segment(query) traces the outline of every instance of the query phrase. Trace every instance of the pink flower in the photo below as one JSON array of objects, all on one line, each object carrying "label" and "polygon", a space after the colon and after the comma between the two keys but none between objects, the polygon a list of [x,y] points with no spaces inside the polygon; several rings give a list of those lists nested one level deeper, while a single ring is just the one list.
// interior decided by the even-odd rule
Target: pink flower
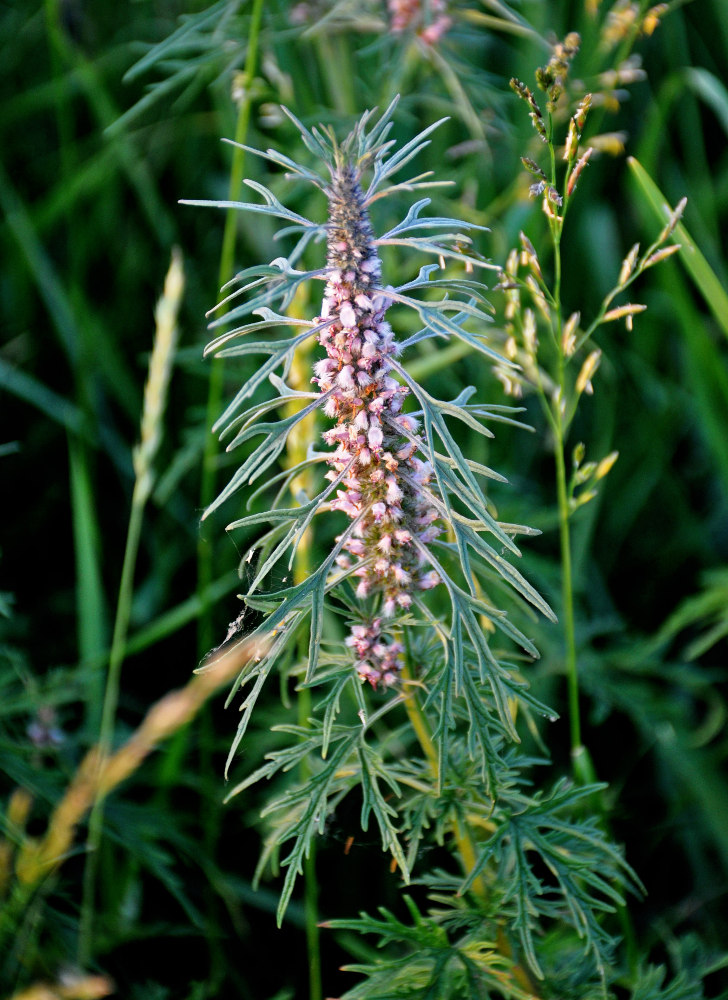
[{"label": "pink flower", "polygon": [[[432,473],[429,464],[417,458],[417,450],[424,447],[417,418],[401,412],[410,390],[394,379],[389,358],[398,352],[391,326],[384,317],[393,297],[380,283],[381,268],[356,167],[340,163],[332,169],[327,254],[327,281],[321,313],[327,325],[318,335],[327,356],[315,363],[314,376],[320,390],[330,393],[323,412],[337,424],[323,435],[325,442],[335,450],[330,454],[328,479],[346,470],[346,477],[330,506],[357,521],[342,543],[344,551],[336,563],[357,578],[356,597],[369,606],[361,609],[366,623],[353,625],[347,644],[357,655],[356,669],[360,677],[376,687],[394,684],[401,670],[403,649],[389,637],[383,622],[412,607],[414,594],[437,585],[438,575],[424,571],[421,552],[415,545],[440,534],[437,511],[419,487],[427,484]],[[347,557],[361,561],[353,569]]]},{"label": "pink flower", "polygon": [[381,427],[373,427],[369,430],[368,437],[368,442],[371,449],[376,450],[380,448],[383,442],[383,432]]},{"label": "pink flower", "polygon": [[356,315],[353,308],[349,302],[345,302],[340,308],[339,315],[340,320],[343,326],[350,328],[356,326]]},{"label": "pink flower", "polygon": [[341,370],[337,378],[337,383],[346,389],[354,389],[353,370],[350,365],[345,365]]}]

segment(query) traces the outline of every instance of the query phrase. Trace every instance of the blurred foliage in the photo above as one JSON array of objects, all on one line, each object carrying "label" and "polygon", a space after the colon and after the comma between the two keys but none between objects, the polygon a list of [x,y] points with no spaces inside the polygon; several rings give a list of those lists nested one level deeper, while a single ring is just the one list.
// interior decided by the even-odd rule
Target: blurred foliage
[{"label": "blurred foliage", "polygon": [[[416,166],[454,184],[435,191],[433,210],[487,226],[477,249],[501,267],[522,229],[543,255],[545,223],[519,159],[540,154],[522,106],[506,85],[512,76],[531,83],[555,39],[577,30],[583,39],[573,67],[572,96],[597,95],[586,141],[596,148],[571,209],[562,243],[564,313],[596,314],[631,245],[650,246],[665,221],[623,155],[630,154],[672,207],[687,194],[682,252],[641,278],[639,300],[647,305],[630,332],[614,321],[598,333],[602,368],[571,430],[571,447],[583,440],[588,458],[619,450],[619,461],[572,519],[576,625],[584,731],[614,835],[647,889],[626,939],[634,998],[677,1000],[726,989],[719,951],[727,941],[728,795],[725,780],[726,565],[728,561],[728,385],[725,316],[716,299],[728,286],[724,244],[728,209],[728,10],[722,0],[670,6],[655,25],[637,3],[452,3],[451,24],[434,45],[422,38],[423,24],[394,33],[384,3],[265,2],[253,60],[248,42],[255,4],[142,1],[125,5],[20,0],[0,11],[0,176],[3,336],[0,360],[4,521],[0,544],[0,758],[3,842],[0,846],[0,988],[4,995],[103,996],[114,983],[125,998],[281,997],[298,993],[308,974],[300,908],[295,899],[279,932],[274,919],[279,879],[250,887],[260,849],[262,792],[251,790],[223,810],[225,759],[238,718],[218,700],[175,732],[106,802],[98,862],[90,965],[78,969],[84,859],[83,829],[31,894],[20,893],[16,859],[43,835],[88,749],[97,741],[134,482],[133,461],[158,298],[174,244],[183,249],[187,284],[154,487],[142,525],[114,746],[136,731],[150,704],[184,683],[238,611],[235,543],[223,531],[230,510],[200,523],[203,455],[208,439],[209,362],[203,362],[204,313],[217,302],[224,220],[213,213],[176,204],[180,198],[227,198],[234,153],[219,138],[235,136],[247,106],[247,145],[288,151],[296,131],[278,108],[283,102],[306,124],[324,121],[347,130],[355,116],[402,93],[395,132],[404,142],[438,117],[450,116]],[[471,929],[427,915],[424,890],[406,908],[377,841],[360,833],[356,808],[343,805],[328,821],[317,858],[321,918],[341,922],[322,936],[324,989],[335,996],[357,980],[337,968],[352,958],[368,967],[379,953],[350,933],[352,914],[384,904],[389,912],[356,928],[413,946],[424,969],[437,948],[446,949],[448,995],[462,996],[469,961],[479,966],[490,989],[500,960],[468,949]],[[551,440],[537,405],[526,398],[524,419],[535,432],[502,426],[491,443],[463,432],[463,449],[509,476],[490,493],[502,521],[535,524],[544,534],[524,546],[525,573],[559,611],[560,566]],[[473,380],[487,403],[508,402],[494,373],[463,354],[428,355],[424,344],[419,363],[433,392],[448,399]],[[527,671],[534,697],[565,708],[561,630],[525,616],[514,618],[543,654]],[[278,744],[270,726],[296,723],[282,671],[280,690],[265,695],[241,752],[246,775]],[[280,254],[267,219],[242,214],[234,221],[236,271]],[[547,738],[553,784],[570,770],[568,726],[562,720],[533,738]],[[293,184],[285,203],[305,215],[321,217],[322,199]],[[244,176],[283,188],[262,159],[245,157]],[[226,400],[249,371],[228,367],[220,375]],[[211,452],[218,485],[230,477],[230,458]],[[391,198],[376,221],[387,227],[404,205]],[[385,262],[392,281],[401,277],[394,253]],[[306,248],[307,267],[320,262],[320,246]],[[215,569],[209,586],[200,573],[200,558]],[[438,848],[428,848],[427,865],[440,865]]]}]

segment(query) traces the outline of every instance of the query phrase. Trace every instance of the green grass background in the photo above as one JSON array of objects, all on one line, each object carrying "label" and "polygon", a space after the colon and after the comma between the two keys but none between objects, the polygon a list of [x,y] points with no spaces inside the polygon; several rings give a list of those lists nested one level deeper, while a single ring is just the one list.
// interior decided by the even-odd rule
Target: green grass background
[{"label": "green grass background", "polygon": [[[609,4],[594,17],[579,3],[526,3],[512,8],[534,31],[506,30],[498,4],[454,4],[452,28],[435,51],[386,32],[384,5],[307,5],[311,21],[298,24],[294,4],[264,3],[257,52],[249,56],[251,4],[201,4],[148,0],[119,4],[21,0],[0,10],[1,412],[0,792],[27,787],[34,797],[27,833],[38,836],[87,746],[96,741],[133,486],[132,462],[158,297],[174,244],[183,250],[187,283],[156,482],[142,528],[115,740],[132,731],[153,701],[183,682],[237,614],[237,545],[222,529],[241,509],[235,501],[201,526],[203,453],[209,442],[210,364],[201,360],[206,320],[229,263],[221,260],[224,214],[178,205],[178,199],[227,197],[233,153],[219,138],[235,136],[242,117],[230,94],[234,76],[254,57],[254,78],[243,81],[248,144],[293,153],[295,132],[276,110],[282,102],[307,123],[332,122],[344,131],[362,110],[402,93],[395,134],[405,140],[436,118],[450,116],[416,166],[455,184],[434,195],[435,205],[489,227],[476,248],[501,264],[523,228],[547,258],[540,206],[528,198],[519,156],[538,154],[523,108],[506,86],[512,75],[532,85],[534,69],[549,58],[544,38],[583,34],[572,75],[588,85],[617,58],[599,46]],[[649,892],[632,910],[641,951],[689,971],[707,964],[727,939],[728,789],[726,782],[725,677],[728,625],[728,282],[724,256],[728,203],[728,5],[718,0],[673,5],[653,35],[633,40],[646,72],[612,109],[596,109],[586,132],[623,132],[626,155],[596,157],[583,177],[564,240],[566,310],[594,314],[632,243],[649,244],[663,225],[647,175],[672,206],[687,195],[681,254],[649,272],[634,296],[649,307],[630,332],[615,322],[597,335],[604,362],[572,435],[594,460],[617,448],[620,457],[598,495],[574,520],[579,654],[587,744],[607,791],[614,832]],[[93,933],[95,966],[112,976],[124,998],[302,997],[307,965],[300,904],[292,906],[283,930],[274,930],[276,879],[252,891],[263,789],[223,807],[222,767],[238,718],[220,699],[161,749],[106,804]],[[525,401],[534,434],[502,427],[486,458],[511,481],[492,495],[503,520],[537,525],[544,535],[526,546],[526,572],[558,607],[559,571],[552,458],[538,408]],[[0,961],[0,990],[8,995],[75,962],[84,859],[82,834],[58,875],[38,893],[17,932],[26,935],[23,962]],[[344,807],[328,825],[317,859],[322,919],[397,903],[397,883],[376,843],[359,832],[356,809]],[[466,357],[446,366],[423,354],[431,387],[450,396],[472,381],[489,401],[506,402],[493,373]],[[545,623],[532,624],[543,658],[529,673],[537,694],[564,708],[561,632]],[[280,254],[267,220],[242,214],[235,221],[235,270]],[[246,774],[270,746],[269,726],[294,711],[270,691],[237,765]],[[337,971],[352,941],[323,934],[324,989],[336,996],[351,980]],[[293,210],[320,215],[323,205],[309,191],[278,176],[272,186]],[[50,710],[62,736],[58,746],[39,750],[28,736],[28,724]],[[546,732],[555,770],[569,770],[566,721]],[[411,271],[412,262],[393,254],[384,260],[392,283]],[[232,459],[207,452],[218,486],[232,473]],[[243,372],[230,365],[221,375],[220,397],[229,399]],[[247,157],[244,175],[270,181],[264,161]],[[374,220],[386,227],[404,199]],[[707,996],[719,990],[718,973],[707,979]]]}]

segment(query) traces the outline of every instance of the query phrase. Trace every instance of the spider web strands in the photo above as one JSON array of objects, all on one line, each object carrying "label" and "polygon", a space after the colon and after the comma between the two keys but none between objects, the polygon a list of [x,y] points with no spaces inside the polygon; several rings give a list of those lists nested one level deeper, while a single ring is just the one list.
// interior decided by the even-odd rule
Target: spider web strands
[{"label": "spider web strands", "polygon": [[[352,462],[335,479],[327,484],[323,491],[317,496],[298,507],[264,511],[253,514],[237,520],[227,526],[227,531],[260,523],[283,522],[272,530],[281,534],[288,528],[288,533],[257,570],[256,575],[249,588],[246,596],[251,596],[257,589],[264,576],[272,570],[285,553],[288,548],[292,546],[292,551],[289,560],[289,570],[291,568],[296,548],[305,532],[318,512],[326,509],[324,502],[349,473]],[[266,540],[266,535],[253,545],[248,551],[251,555]]]},{"label": "spider web strands", "polygon": [[[465,893],[487,866],[495,871],[498,884],[504,887],[500,907],[512,913],[511,924],[517,932],[530,966],[541,979],[543,972],[537,958],[534,937],[540,930],[540,922],[556,919],[569,922],[584,943],[584,953],[592,952],[599,973],[604,978],[615,941],[598,921],[597,914],[613,912],[624,903],[624,890],[639,894],[644,891],[637,877],[618,850],[609,843],[596,818],[578,821],[561,818],[560,811],[569,809],[606,787],[603,783],[576,787],[562,778],[548,796],[538,792],[531,800],[515,791],[502,793],[493,820],[496,831],[481,844],[477,862],[459,890]],[[556,887],[545,885],[536,873],[536,856],[556,880]]]},{"label": "spider web strands", "polygon": [[252,659],[243,667],[227,699],[227,706],[241,686],[256,677],[254,685],[241,706],[242,716],[227,759],[226,773],[245,734],[255,702],[280,651],[309,613],[311,617],[309,655],[305,678],[308,682],[315,672],[319,656],[322,636],[324,599],[327,592],[340,583],[341,575],[328,576],[344,545],[366,513],[364,510],[360,516],[349,524],[339,537],[331,552],[316,571],[299,584],[260,596],[246,595],[246,604],[252,608],[270,613],[264,622],[248,635],[246,639],[273,637],[273,643],[260,659]]},{"label": "spider web strands", "polygon": [[[278,457],[285,446],[288,436],[293,428],[310,413],[322,405],[330,393],[324,393],[317,397],[313,402],[296,413],[275,422],[255,423],[238,432],[226,450],[230,451],[248,439],[257,435],[265,435],[264,441],[255,448],[236,471],[218,496],[208,507],[203,514],[203,519],[207,517],[230,496],[244,485],[251,483],[258,479]],[[225,428],[223,435],[247,415],[244,414]]]}]

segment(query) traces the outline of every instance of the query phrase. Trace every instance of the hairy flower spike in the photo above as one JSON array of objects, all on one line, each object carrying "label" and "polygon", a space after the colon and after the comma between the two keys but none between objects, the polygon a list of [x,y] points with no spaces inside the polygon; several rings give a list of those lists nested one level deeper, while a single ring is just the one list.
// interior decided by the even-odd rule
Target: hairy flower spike
[{"label": "hairy flower spike", "polygon": [[324,326],[317,338],[328,356],[317,365],[313,380],[322,393],[330,393],[326,413],[337,420],[334,428],[324,432],[325,441],[336,448],[328,460],[334,477],[346,474],[331,506],[357,522],[353,534],[343,542],[343,549],[357,560],[351,572],[358,579],[357,594],[361,599],[375,598],[380,610],[367,625],[355,625],[347,643],[357,650],[357,671],[375,686],[394,684],[401,666],[399,644],[386,640],[382,620],[391,619],[411,606],[413,592],[433,586],[437,582],[424,564],[418,545],[426,545],[441,533],[437,512],[424,493],[433,470],[417,455],[422,442],[414,419],[402,414],[403,403],[410,392],[392,377],[390,359],[398,352],[393,333],[384,316],[392,300],[381,282],[381,266],[367,212],[359,169],[347,161],[337,162],[331,172],[327,234],[327,281],[320,321]]}]

